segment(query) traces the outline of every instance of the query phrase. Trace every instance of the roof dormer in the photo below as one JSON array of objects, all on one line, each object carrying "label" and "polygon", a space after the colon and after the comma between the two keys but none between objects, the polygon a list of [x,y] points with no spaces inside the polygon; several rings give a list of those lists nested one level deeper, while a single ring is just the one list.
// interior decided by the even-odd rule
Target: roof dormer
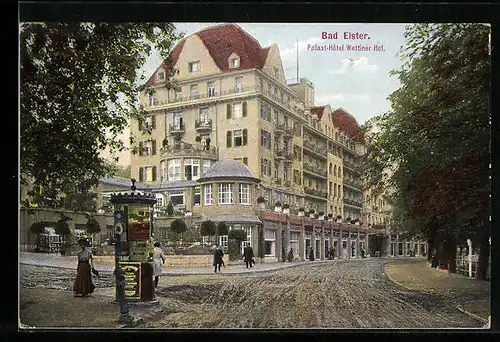
[{"label": "roof dormer", "polygon": [[228,63],[229,69],[238,69],[241,67],[241,63],[240,56],[235,53],[232,53],[229,57],[228,59]]}]

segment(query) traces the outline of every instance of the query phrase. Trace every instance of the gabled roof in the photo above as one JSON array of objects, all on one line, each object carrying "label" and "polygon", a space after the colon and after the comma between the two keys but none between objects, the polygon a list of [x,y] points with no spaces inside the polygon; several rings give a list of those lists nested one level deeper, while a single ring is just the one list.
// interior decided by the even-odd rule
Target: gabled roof
[{"label": "gabled roof", "polygon": [[311,114],[313,114],[317,115],[319,121],[320,119],[321,121],[322,116],[324,112],[324,110],[326,106],[319,106],[317,107],[312,107],[310,110]]},{"label": "gabled roof", "polygon": [[[198,36],[202,41],[216,64],[223,72],[238,70],[255,68],[260,69],[264,66],[270,47],[262,48],[259,43],[255,39],[236,24],[223,24],[204,29],[193,34]],[[177,44],[172,51],[170,56],[172,59],[172,66],[176,64],[185,42],[187,36]],[[228,57],[234,53],[240,57],[240,68],[229,68]],[[155,75],[158,68],[145,84],[148,86],[155,84]],[[163,62],[160,67],[166,64]]]},{"label": "gabled roof", "polygon": [[350,138],[362,143],[363,143],[363,138],[361,129],[356,119],[343,108],[339,108],[332,112],[332,117],[333,125]]}]

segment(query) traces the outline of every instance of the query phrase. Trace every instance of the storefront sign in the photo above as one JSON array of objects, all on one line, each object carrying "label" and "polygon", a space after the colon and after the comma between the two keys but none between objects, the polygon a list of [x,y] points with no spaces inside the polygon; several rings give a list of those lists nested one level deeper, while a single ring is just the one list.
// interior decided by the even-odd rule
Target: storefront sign
[{"label": "storefront sign", "polygon": [[125,280],[125,296],[128,298],[139,298],[140,300],[141,294],[141,263],[137,262],[119,262],[120,268],[124,274]]}]

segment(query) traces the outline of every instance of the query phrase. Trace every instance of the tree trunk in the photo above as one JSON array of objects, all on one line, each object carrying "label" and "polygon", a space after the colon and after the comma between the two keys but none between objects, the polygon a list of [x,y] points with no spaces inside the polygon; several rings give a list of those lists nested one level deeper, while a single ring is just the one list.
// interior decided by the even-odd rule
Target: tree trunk
[{"label": "tree trunk", "polygon": [[432,259],[434,255],[435,241],[434,239],[428,239],[428,247],[427,260],[428,262],[432,262]]},{"label": "tree trunk", "polygon": [[446,239],[446,243],[445,245],[446,249],[446,253],[447,267],[450,273],[456,273],[456,243],[454,238],[450,236],[449,235]]},{"label": "tree trunk", "polygon": [[479,244],[480,248],[479,257],[475,278],[478,280],[487,280],[487,271],[489,262],[490,250],[489,237],[490,239],[490,232],[488,223],[487,221],[482,223],[480,230],[479,239]]}]

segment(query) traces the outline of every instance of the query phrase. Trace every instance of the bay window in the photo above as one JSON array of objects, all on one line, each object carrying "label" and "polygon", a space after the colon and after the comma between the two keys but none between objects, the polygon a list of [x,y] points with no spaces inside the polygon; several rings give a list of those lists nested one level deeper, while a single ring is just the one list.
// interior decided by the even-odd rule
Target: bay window
[{"label": "bay window", "polygon": [[251,204],[250,201],[250,184],[239,184],[239,203],[242,204],[247,204],[247,205]]},{"label": "bay window", "polygon": [[219,184],[219,204],[231,204],[233,203],[233,199],[232,184],[230,183],[223,183]]}]

